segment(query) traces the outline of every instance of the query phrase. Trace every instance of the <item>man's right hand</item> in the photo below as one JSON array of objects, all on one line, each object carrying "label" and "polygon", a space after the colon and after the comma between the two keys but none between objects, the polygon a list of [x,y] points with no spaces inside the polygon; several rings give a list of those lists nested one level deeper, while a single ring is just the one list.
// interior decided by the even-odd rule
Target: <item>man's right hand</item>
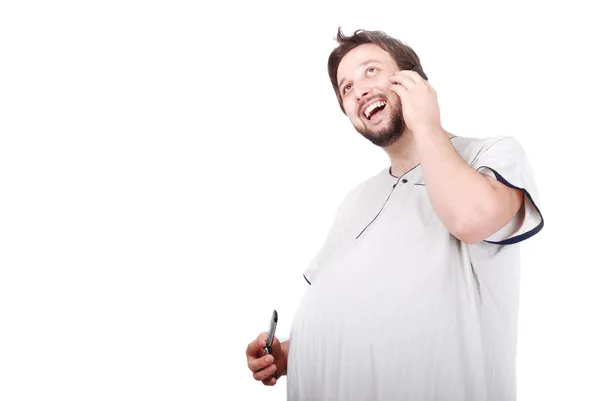
[{"label": "man's right hand", "polygon": [[274,376],[275,371],[279,378],[287,373],[287,341],[282,345],[278,339],[274,337],[272,345],[272,355],[265,354],[264,350],[268,333],[263,332],[253,341],[247,347],[246,354],[248,363],[248,367],[253,373],[254,380],[262,381],[264,385],[271,386],[275,385],[277,381]]}]

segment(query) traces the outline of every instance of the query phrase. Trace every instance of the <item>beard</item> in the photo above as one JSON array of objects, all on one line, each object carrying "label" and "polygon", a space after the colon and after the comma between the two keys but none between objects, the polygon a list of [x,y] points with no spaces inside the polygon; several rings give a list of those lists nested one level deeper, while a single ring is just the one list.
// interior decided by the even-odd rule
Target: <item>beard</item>
[{"label": "beard", "polygon": [[[371,130],[364,126],[361,128],[354,126],[357,132],[358,132],[365,138],[375,145],[384,148],[393,144],[400,138],[405,128],[405,124],[403,118],[401,105],[396,105],[390,114],[390,120],[386,125],[381,127],[376,131]],[[390,107],[390,103],[385,107]]]}]

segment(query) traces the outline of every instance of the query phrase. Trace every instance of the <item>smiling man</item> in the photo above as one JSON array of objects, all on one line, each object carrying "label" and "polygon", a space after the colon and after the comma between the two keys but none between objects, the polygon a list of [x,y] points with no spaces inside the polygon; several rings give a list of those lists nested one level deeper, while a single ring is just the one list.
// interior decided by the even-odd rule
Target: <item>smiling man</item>
[{"label": "smiling man", "polygon": [[516,139],[508,136],[476,138],[456,136],[442,129],[436,92],[426,77],[418,57],[409,46],[381,32],[360,30],[348,37],[338,31],[338,47],[331,52],[328,65],[330,79],[341,108],[360,135],[385,151],[391,164],[350,191],[339,206],[326,242],[303,274],[309,286],[294,319],[289,342],[275,342],[273,356],[266,357],[259,353],[265,338],[264,332],[247,347],[248,364],[256,379],[269,386],[276,383],[275,373],[288,376],[288,400],[516,400],[515,368],[517,336],[520,243],[540,231],[543,226],[534,176],[526,155]]}]

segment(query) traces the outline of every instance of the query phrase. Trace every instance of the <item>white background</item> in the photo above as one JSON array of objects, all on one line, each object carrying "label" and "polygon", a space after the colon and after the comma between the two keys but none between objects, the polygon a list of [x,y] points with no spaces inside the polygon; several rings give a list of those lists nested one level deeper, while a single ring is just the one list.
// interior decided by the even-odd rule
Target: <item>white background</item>
[{"label": "white background", "polygon": [[338,203],[350,188],[389,165],[385,153],[361,137],[339,110],[325,67],[338,24],[348,33],[359,28],[383,30],[414,47],[439,96],[443,127],[457,135],[478,137],[509,134],[521,141],[535,168],[546,226],[540,234],[522,245],[522,276],[518,366],[518,400],[599,400],[600,361],[598,227],[598,76],[596,19],[590,7],[575,1],[549,6],[547,2],[375,2],[299,3],[156,1],[48,2],[4,1],[0,9],[0,400],[285,400],[286,377],[273,388],[254,381],[246,365],[245,346],[267,328],[272,309],[279,311],[278,337],[287,338],[293,316],[307,285],[301,274],[322,243]]}]

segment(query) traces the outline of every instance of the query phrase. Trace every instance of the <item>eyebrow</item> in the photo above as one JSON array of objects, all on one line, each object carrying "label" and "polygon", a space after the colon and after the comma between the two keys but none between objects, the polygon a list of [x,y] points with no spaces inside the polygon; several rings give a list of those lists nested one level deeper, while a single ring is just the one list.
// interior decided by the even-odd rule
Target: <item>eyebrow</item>
[{"label": "eyebrow", "polygon": [[[381,62],[377,60],[373,59],[369,59],[357,65],[357,68],[364,66],[368,64],[373,63],[381,64]],[[341,89],[346,81],[346,79],[345,77],[339,82],[338,87],[338,91],[339,89],[341,93],[340,87]]]}]

